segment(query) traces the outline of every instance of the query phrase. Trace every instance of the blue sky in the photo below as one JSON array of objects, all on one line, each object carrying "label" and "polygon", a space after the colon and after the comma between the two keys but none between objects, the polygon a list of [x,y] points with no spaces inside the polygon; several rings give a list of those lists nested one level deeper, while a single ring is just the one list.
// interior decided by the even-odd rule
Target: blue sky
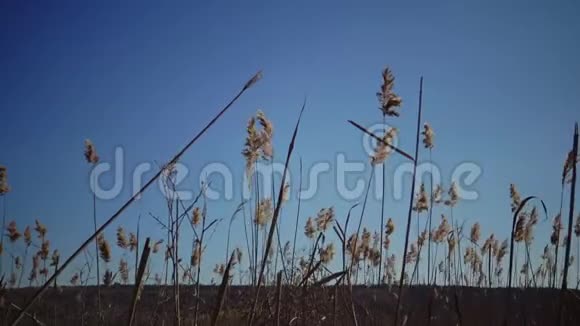
[{"label": "blue sky", "polygon": [[[298,156],[303,158],[305,169],[324,160],[334,166],[336,156],[341,152],[350,160],[367,161],[359,132],[346,123],[349,118],[368,126],[381,120],[375,94],[380,84],[380,72],[388,64],[396,76],[396,91],[405,99],[400,118],[389,121],[400,130],[400,147],[413,151],[419,76],[424,76],[424,116],[437,133],[433,159],[448,181],[453,168],[465,160],[479,165],[484,173],[472,187],[480,193],[479,200],[460,203],[455,212],[456,219],[481,222],[484,238],[492,231],[502,240],[510,233],[509,183],[517,184],[522,195],[538,195],[545,200],[552,218],[559,206],[559,185],[563,160],[570,147],[573,123],[579,119],[580,32],[579,5],[571,0],[555,3],[520,1],[467,3],[463,1],[414,4],[377,1],[360,3],[332,2],[277,4],[267,1],[236,3],[212,1],[201,4],[139,2],[130,6],[104,2],[35,4],[10,1],[0,4],[0,101],[2,128],[0,164],[7,166],[13,191],[6,197],[8,217],[22,227],[39,218],[48,226],[51,245],[66,256],[92,232],[91,195],[88,189],[89,168],[82,156],[84,138],[93,139],[103,162],[112,162],[115,146],[125,148],[125,187],[118,199],[98,202],[98,220],[103,223],[130,195],[131,170],[141,162],[165,162],[218,111],[256,71],[262,70],[265,76],[181,160],[192,172],[182,187],[198,190],[200,168],[215,161],[230,166],[238,183],[243,173],[242,150],[246,120],[261,108],[275,124],[275,149],[278,157],[284,155],[301,103],[306,96],[308,103],[292,163],[293,181],[297,185]],[[114,224],[133,230],[138,214],[143,216],[142,234],[161,239],[163,233],[146,214],[164,214],[159,191],[152,189]],[[332,173],[321,176],[318,195],[303,204],[300,229],[308,215],[314,215],[319,208],[334,206],[341,221],[352,203],[337,196]],[[205,278],[209,281],[211,268],[224,257],[226,223],[221,223],[208,251]],[[394,218],[398,227],[392,247],[399,256],[407,199],[387,202],[387,215]],[[210,201],[209,213],[212,218],[228,218],[239,202]],[[291,200],[283,212],[283,240],[290,239],[297,200]],[[364,225],[378,228],[379,202],[371,200]],[[543,247],[549,236],[549,223],[542,223],[537,231],[537,247]],[[241,218],[234,227],[233,245],[244,245]],[[390,173],[405,160],[395,156],[387,162]],[[106,233],[113,240],[114,229]]]}]

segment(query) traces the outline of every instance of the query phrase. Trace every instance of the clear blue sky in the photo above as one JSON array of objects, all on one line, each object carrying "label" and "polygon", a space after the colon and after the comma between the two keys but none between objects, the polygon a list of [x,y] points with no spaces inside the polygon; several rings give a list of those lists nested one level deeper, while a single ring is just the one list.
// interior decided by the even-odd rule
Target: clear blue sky
[{"label": "clear blue sky", "polygon": [[[246,121],[258,109],[263,109],[274,122],[276,154],[284,155],[303,97],[309,98],[292,165],[296,185],[298,156],[303,157],[305,168],[323,160],[332,163],[339,152],[351,160],[366,160],[360,133],[345,122],[349,118],[368,125],[381,121],[375,94],[380,84],[380,72],[388,64],[396,74],[396,91],[405,99],[401,117],[392,121],[401,130],[401,147],[412,152],[419,76],[425,76],[424,115],[436,132],[434,159],[448,180],[453,167],[464,161],[476,162],[484,172],[473,188],[480,192],[479,200],[460,203],[455,213],[458,219],[482,222],[483,237],[493,231],[502,240],[510,233],[509,184],[516,183],[523,195],[535,194],[545,199],[552,218],[559,205],[559,185],[564,156],[570,148],[573,122],[580,119],[580,19],[580,5],[573,1],[524,1],[468,3],[464,1],[403,4],[381,1],[351,3],[312,1],[286,3],[205,1],[201,4],[139,2],[129,6],[100,1],[83,4],[75,2],[56,4],[4,1],[0,5],[0,107],[1,113],[0,164],[7,166],[13,191],[7,196],[8,219],[23,227],[38,218],[48,226],[51,243],[65,257],[92,232],[91,196],[88,190],[88,167],[82,155],[84,138],[93,139],[103,161],[112,161],[115,145],[126,149],[125,180],[130,182],[130,170],[140,162],[164,162],[207,122],[257,70],[263,70],[264,77],[182,160],[193,172],[183,186],[198,189],[200,168],[210,162],[223,162],[232,168],[239,183],[244,165],[241,155]],[[133,230],[138,215],[143,214],[143,236],[164,237],[147,213],[164,213],[158,190],[154,189],[122,216],[107,234],[112,241],[117,225]],[[301,224],[321,207],[334,206],[341,221],[351,203],[338,198],[331,173],[320,177],[321,190],[314,199],[304,203]],[[205,279],[209,281],[212,265],[223,259],[227,223],[221,223],[207,254]],[[387,216],[393,216],[398,227],[393,247],[400,259],[402,225],[408,199],[401,202],[387,201]],[[102,223],[131,195],[128,186],[117,200],[98,202],[98,218]],[[211,218],[229,217],[238,201],[208,203]],[[283,239],[290,239],[297,201],[291,200],[283,214]],[[378,228],[379,205],[370,200],[365,225]],[[536,246],[543,247],[549,236],[549,222],[539,226]],[[240,219],[236,224],[232,245],[244,245]],[[396,157],[388,162],[390,171],[404,160]]]}]

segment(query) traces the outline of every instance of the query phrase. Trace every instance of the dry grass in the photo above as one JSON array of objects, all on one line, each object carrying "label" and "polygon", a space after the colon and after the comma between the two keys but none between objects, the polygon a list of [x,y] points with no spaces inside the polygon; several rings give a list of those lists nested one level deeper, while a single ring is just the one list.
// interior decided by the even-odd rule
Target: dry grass
[{"label": "dry grass", "polygon": [[[166,238],[143,248],[156,254],[164,250],[165,258],[151,261],[143,257],[138,269],[139,225],[135,234],[118,225],[112,248],[104,232],[137,197],[160,177],[166,189],[175,189],[175,163],[229,108],[244,92],[261,78],[261,73],[249,80],[231,102],[227,105],[138,192],[98,228],[96,221],[96,204],[93,200],[94,234],[62,263],[58,249],[51,248],[47,227],[37,219],[34,226],[19,228],[15,221],[2,225],[10,248],[4,248],[4,235],[0,244],[0,255],[10,255],[8,277],[1,285],[14,293],[24,274],[28,274],[29,286],[38,285],[30,299],[4,323],[15,325],[30,312],[51,283],[57,286],[57,278],[94,240],[98,252],[96,274],[92,269],[92,261],[86,255],[84,264],[73,273],[67,283],[81,289],[82,318],[92,314],[85,308],[88,301],[96,301],[98,307],[91,318],[100,323],[108,316],[116,316],[114,300],[100,307],[102,279],[105,291],[112,289],[116,281],[128,286],[131,282],[128,253],[135,252],[135,296],[132,302],[129,325],[140,318],[133,314],[144,283],[157,284],[156,293],[146,301],[151,307],[149,321],[171,320],[176,326],[190,321],[201,324],[245,320],[250,325],[274,321],[278,324],[293,320],[301,324],[336,324],[341,318],[351,324],[363,324],[384,313],[389,322],[437,324],[436,315],[445,315],[446,321],[461,324],[471,319],[465,297],[486,294],[493,288],[507,287],[505,294],[505,321],[519,309],[513,299],[519,288],[557,287],[562,281],[562,290],[567,290],[568,274],[572,263],[571,248],[576,237],[577,257],[580,256],[580,214],[573,221],[577,149],[568,152],[562,173],[561,199],[569,188],[571,195],[568,222],[562,208],[553,220],[551,235],[538,233],[541,213],[548,214],[544,202],[533,196],[522,197],[515,184],[509,184],[509,212],[506,193],[506,216],[512,215],[512,227],[506,217],[505,229],[495,225],[494,233],[482,235],[487,223],[476,221],[464,232],[465,216],[454,216],[454,208],[461,205],[458,187],[452,182],[447,190],[433,182],[421,183],[417,190],[412,182],[406,221],[398,232],[404,232],[404,244],[401,252],[391,252],[397,216],[384,221],[390,209],[382,201],[380,229],[374,230],[365,225],[368,187],[355,230],[348,230],[351,212],[358,204],[353,205],[343,220],[333,206],[320,207],[311,217],[303,219],[298,208],[295,230],[302,224],[306,243],[288,240],[283,247],[281,239],[285,233],[278,228],[283,208],[294,194],[286,179],[305,105],[302,108],[287,150],[284,173],[278,189],[262,189],[255,169],[259,162],[274,163],[274,123],[260,110],[248,120],[242,154],[247,184],[251,192],[251,201],[242,202],[229,221],[225,261],[215,265],[214,272],[221,281],[218,291],[203,293],[200,277],[210,239],[220,223],[208,216],[204,185],[192,205],[177,197],[167,199],[168,221],[150,214],[167,234]],[[412,162],[414,179],[418,162],[427,154],[430,162],[435,144],[435,133],[431,125],[421,120],[423,82],[421,78],[414,155],[394,146],[394,140],[401,131],[393,127],[376,136],[354,121],[348,121],[361,131],[371,135],[376,143],[370,162],[369,185],[379,164],[387,165],[390,156],[398,154]],[[403,101],[394,91],[395,78],[390,68],[384,68],[377,98],[383,120],[401,117],[400,108]],[[373,293],[388,298],[390,306],[381,306],[385,311],[372,310],[373,303],[356,296],[356,285],[381,285]],[[237,247],[230,253],[229,233],[238,211],[244,215],[246,250]],[[91,167],[100,162],[95,146],[89,139],[84,142],[84,158]],[[187,249],[179,248],[180,227],[184,220],[193,233]],[[6,168],[0,165],[0,195],[4,199],[10,191]],[[422,288],[421,283],[430,286],[425,293],[424,309],[412,305],[417,299],[412,291]],[[232,283],[250,286],[242,298],[231,298]],[[561,301],[558,318],[571,318],[570,308],[565,310],[567,297]],[[88,298],[90,278],[96,276],[97,297]],[[546,242],[544,253],[538,258],[531,248],[539,241]],[[152,276],[147,262],[154,264],[161,262],[165,270]],[[190,297],[182,293],[180,282],[192,285]],[[115,250],[122,250],[118,263],[111,262]],[[441,214],[441,221],[432,226],[432,214]],[[333,262],[341,258],[343,267],[335,271]],[[98,263],[101,258],[107,270],[101,274]],[[509,236],[504,241],[495,237],[503,232]],[[508,271],[504,272],[505,256],[509,255]],[[29,248],[36,250],[31,259],[27,256]],[[580,263],[575,268],[580,285]],[[416,218],[417,232],[410,229]],[[191,311],[183,308],[190,299]],[[5,291],[0,291],[2,298],[7,296]],[[163,284],[173,286],[166,290]],[[277,291],[273,297],[274,283]]]}]

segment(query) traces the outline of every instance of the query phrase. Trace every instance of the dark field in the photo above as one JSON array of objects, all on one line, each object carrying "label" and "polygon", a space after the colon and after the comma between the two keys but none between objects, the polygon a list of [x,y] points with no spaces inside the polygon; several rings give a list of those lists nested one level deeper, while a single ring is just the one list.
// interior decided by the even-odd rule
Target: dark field
[{"label": "dark field", "polygon": [[[429,310],[433,311],[430,325],[459,325],[457,311],[461,316],[461,325],[501,325],[507,310],[506,289],[457,288],[457,308],[453,288],[437,288],[435,296],[433,288],[421,287],[404,288],[403,296],[402,323],[408,325],[428,325]],[[336,302],[334,298],[335,287],[310,288],[303,297],[302,289],[283,287],[280,325],[352,325],[349,288],[338,288]],[[31,315],[46,325],[96,325],[96,287],[64,287],[60,289],[50,289],[31,311]],[[560,297],[556,289],[513,289],[511,312],[509,316],[509,325],[555,325]],[[391,325],[396,305],[396,288],[359,287],[353,288],[353,300],[359,325]],[[174,310],[171,287],[146,286],[137,309],[136,325],[169,325],[173,323]],[[128,314],[133,288],[129,286],[115,286],[100,289],[104,309],[102,325],[125,325]],[[220,316],[219,325],[236,325],[243,324],[251,303],[249,299],[253,291],[251,287],[234,286],[229,288],[224,308]],[[264,288],[257,325],[275,325],[276,300],[274,287]],[[580,299],[577,292],[568,292],[565,302],[562,325],[580,325]],[[209,324],[210,315],[215,306],[218,287],[202,287],[200,310],[200,325]],[[182,286],[180,290],[182,325],[193,325],[194,303],[194,287]],[[6,300],[20,306],[34,293],[35,289],[24,288],[9,291]],[[2,325],[8,324],[15,315],[14,307],[2,309]],[[24,320],[23,325],[37,325],[29,316]]]}]

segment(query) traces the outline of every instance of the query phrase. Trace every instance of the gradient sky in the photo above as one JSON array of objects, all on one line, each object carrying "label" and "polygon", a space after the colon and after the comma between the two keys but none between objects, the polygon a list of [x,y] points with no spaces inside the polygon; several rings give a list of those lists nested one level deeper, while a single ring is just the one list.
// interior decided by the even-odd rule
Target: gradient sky
[{"label": "gradient sky", "polygon": [[[337,154],[343,153],[349,161],[367,161],[359,132],[345,122],[349,118],[368,126],[381,121],[375,94],[381,82],[380,72],[388,64],[396,76],[395,90],[405,100],[400,117],[389,121],[400,130],[400,148],[413,151],[419,77],[424,76],[424,116],[437,133],[433,159],[443,174],[445,187],[455,166],[466,161],[477,163],[484,172],[472,189],[479,191],[479,200],[460,203],[454,213],[459,220],[482,223],[483,238],[493,231],[500,240],[510,234],[509,183],[517,184],[522,195],[538,195],[546,201],[551,219],[558,209],[561,171],[565,155],[571,146],[573,125],[580,117],[580,19],[580,3],[573,1],[446,2],[402,4],[382,1],[355,2],[329,1],[280,3],[204,1],[196,5],[139,1],[131,6],[101,1],[81,4],[75,1],[57,4],[5,1],[0,4],[0,104],[2,128],[0,164],[7,166],[13,191],[6,197],[8,220],[15,220],[21,228],[38,218],[48,226],[51,245],[65,257],[92,233],[91,195],[88,189],[89,167],[83,157],[83,139],[92,138],[103,162],[112,162],[116,145],[125,148],[125,187],[118,199],[98,202],[98,220],[103,223],[130,195],[131,170],[141,162],[164,163],[225,104],[256,71],[262,70],[265,76],[181,160],[192,172],[181,187],[199,190],[199,170],[210,162],[222,162],[231,168],[239,188],[244,165],[240,152],[244,142],[246,120],[261,108],[274,123],[277,160],[284,155],[303,99],[309,99],[291,165],[294,185],[298,182],[298,157],[302,157],[305,169],[318,162],[328,161],[334,167]],[[112,241],[117,225],[134,232],[137,216],[142,215],[142,236],[165,237],[147,213],[161,215],[165,212],[158,189],[151,189],[141,200],[124,213],[106,234]],[[303,203],[300,225],[320,208],[334,205],[340,222],[353,202],[338,197],[332,172],[321,176],[317,197]],[[227,222],[222,222],[211,240],[204,264],[204,280],[209,282],[214,264],[223,260]],[[386,213],[398,224],[392,248],[399,258],[408,198],[395,202],[388,193]],[[282,215],[282,241],[291,239],[297,201],[291,198]],[[212,201],[208,207],[210,218],[228,218],[240,201]],[[379,223],[379,201],[370,200],[364,224],[377,229]],[[550,222],[538,226],[536,247],[543,247],[549,237]],[[234,225],[232,244],[245,247],[241,218]],[[395,156],[388,160],[389,177],[404,160]],[[190,249],[191,231],[186,230],[181,245]],[[300,233],[301,248],[310,246]],[[352,178],[368,178],[368,170]],[[121,252],[116,249],[113,267]]]}]

